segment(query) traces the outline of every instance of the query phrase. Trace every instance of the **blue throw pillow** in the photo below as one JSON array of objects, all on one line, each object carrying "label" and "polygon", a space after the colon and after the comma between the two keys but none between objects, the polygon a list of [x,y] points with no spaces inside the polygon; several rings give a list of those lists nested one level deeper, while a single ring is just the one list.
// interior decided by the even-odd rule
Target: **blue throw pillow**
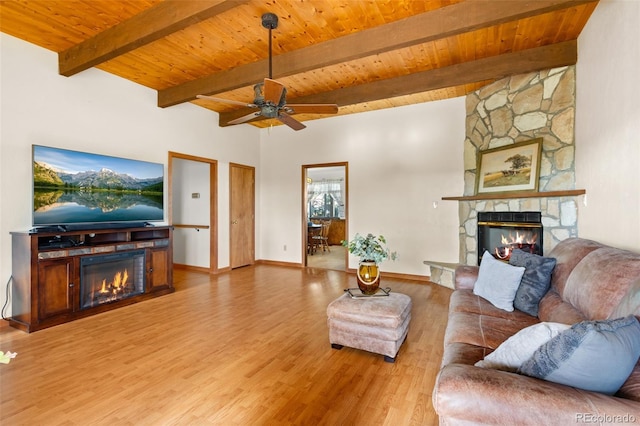
[{"label": "blue throw pillow", "polygon": [[632,314],[626,317],[613,320],[593,321],[586,321],[576,324],[539,347],[529,359],[523,363],[518,372],[522,374],[590,391],[600,392],[611,395],[617,392],[628,378],[640,357],[640,323]]},{"label": "blue throw pillow", "polygon": [[520,284],[518,288],[512,305],[519,310],[533,316],[538,316],[539,302],[549,289],[551,280],[551,275],[556,263],[556,259],[525,252],[519,249],[514,249],[509,260],[510,265],[526,268]]}]

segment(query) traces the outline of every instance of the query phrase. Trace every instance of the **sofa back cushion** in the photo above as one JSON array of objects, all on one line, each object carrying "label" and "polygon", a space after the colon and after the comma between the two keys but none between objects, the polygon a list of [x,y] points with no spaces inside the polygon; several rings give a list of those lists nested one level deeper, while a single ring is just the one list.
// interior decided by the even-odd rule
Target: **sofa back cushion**
[{"label": "sofa back cushion", "polygon": [[551,304],[549,298],[555,294],[562,302],[567,304],[583,315],[585,320],[598,320],[613,318],[614,311],[623,314],[635,313],[640,308],[634,305],[639,300],[635,298],[618,310],[618,307],[631,288],[634,281],[640,277],[640,254],[612,247],[590,240],[578,238],[570,238],[561,242],[547,255],[556,259],[556,266],[552,274],[551,289],[541,302],[540,320],[547,321],[563,322],[562,317],[548,315],[550,306],[557,305],[557,301]]},{"label": "sofa back cushion", "polygon": [[569,238],[558,243],[551,253],[545,255],[556,259],[556,265],[552,275],[551,286],[562,298],[564,291],[564,286],[569,276],[578,263],[588,254],[594,250],[604,246],[597,242],[589,240],[577,238]]},{"label": "sofa back cushion", "polygon": [[610,247],[603,247],[589,253],[578,263],[569,276],[565,284],[562,298],[580,311],[590,320],[603,320],[609,318],[612,313],[629,290],[634,281],[640,276],[640,255],[627,251]]},{"label": "sofa back cushion", "polygon": [[624,317],[628,315],[634,315],[640,319],[640,276],[633,282],[626,293],[620,301],[618,305],[610,315],[609,319]]}]

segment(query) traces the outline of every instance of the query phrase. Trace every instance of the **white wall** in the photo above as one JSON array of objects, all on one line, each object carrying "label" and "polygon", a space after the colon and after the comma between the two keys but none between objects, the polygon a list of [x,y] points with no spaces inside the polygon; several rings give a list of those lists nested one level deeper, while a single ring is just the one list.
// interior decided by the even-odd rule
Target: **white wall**
[{"label": "white wall", "polygon": [[[165,164],[165,175],[169,151],[219,160],[219,168],[226,171],[219,174],[220,197],[218,201],[221,221],[228,213],[228,165],[230,161],[257,166],[259,162],[259,130],[251,126],[219,128],[217,114],[188,103],[164,109],[156,107],[156,92],[144,87],[96,69],[91,69],[69,78],[57,74],[57,54],[0,33],[0,86],[2,90],[0,104],[0,304],[5,304],[5,284],[11,275],[11,231],[25,231],[31,228],[32,191],[31,145],[37,144],[151,161]],[[229,266],[228,222],[220,222],[219,267]]]},{"label": "white wall", "polygon": [[[461,195],[463,190],[463,155],[465,98],[447,100],[306,122],[308,129],[296,132],[284,126],[261,130],[261,168],[258,179],[261,187],[259,202],[261,207],[260,226],[262,239],[258,251],[261,258],[299,263],[302,259],[302,193],[301,170],[303,165],[345,161],[349,163],[349,240],[356,233],[384,234],[390,248],[398,252],[399,260],[382,264],[382,270],[428,276],[429,270],[422,262],[427,259],[448,262],[458,262],[458,207],[456,202],[443,202],[440,197]],[[350,258],[350,268],[357,266],[357,258]]]},{"label": "white wall", "polygon": [[639,82],[640,70],[640,2],[633,0],[601,0],[578,40],[576,131],[576,179],[578,188],[585,188],[587,192],[587,205],[579,207],[579,236],[640,252],[640,86]]}]

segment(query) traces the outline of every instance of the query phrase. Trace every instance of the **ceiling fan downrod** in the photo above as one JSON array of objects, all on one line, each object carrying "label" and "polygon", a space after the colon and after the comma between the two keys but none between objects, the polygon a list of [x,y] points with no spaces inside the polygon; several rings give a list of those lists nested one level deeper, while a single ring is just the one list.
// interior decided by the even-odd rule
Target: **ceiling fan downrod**
[{"label": "ceiling fan downrod", "polygon": [[278,27],[278,18],[276,14],[270,13],[266,13],[262,15],[262,27],[269,29],[269,78],[271,79],[273,78],[272,73],[272,30]]}]

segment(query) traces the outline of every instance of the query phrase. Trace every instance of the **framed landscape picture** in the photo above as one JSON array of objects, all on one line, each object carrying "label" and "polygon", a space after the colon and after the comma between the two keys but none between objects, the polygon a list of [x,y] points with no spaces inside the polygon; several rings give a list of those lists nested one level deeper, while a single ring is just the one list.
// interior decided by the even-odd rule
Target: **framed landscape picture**
[{"label": "framed landscape picture", "polygon": [[538,191],[538,185],[542,147],[542,137],[532,140],[478,152],[478,161],[476,173],[476,194],[521,191]]}]

